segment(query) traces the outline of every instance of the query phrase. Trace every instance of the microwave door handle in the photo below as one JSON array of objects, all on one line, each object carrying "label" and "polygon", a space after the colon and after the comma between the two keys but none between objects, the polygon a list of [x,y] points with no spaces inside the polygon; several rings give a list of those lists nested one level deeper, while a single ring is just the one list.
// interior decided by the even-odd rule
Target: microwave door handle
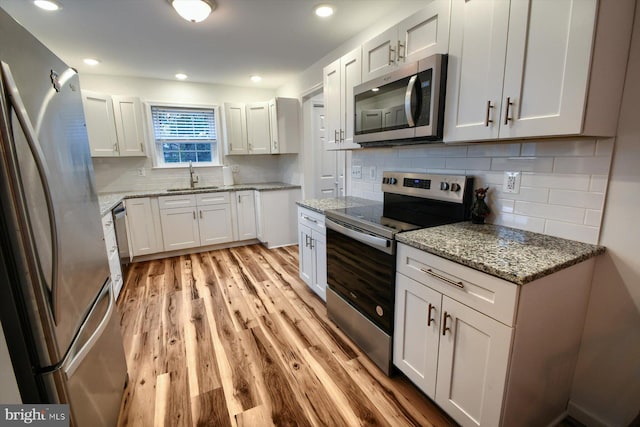
[{"label": "microwave door handle", "polygon": [[414,74],[410,79],[406,89],[405,96],[405,102],[404,106],[408,124],[409,127],[415,127],[415,122],[412,111],[411,106],[411,100],[413,96],[416,81],[418,76]]}]

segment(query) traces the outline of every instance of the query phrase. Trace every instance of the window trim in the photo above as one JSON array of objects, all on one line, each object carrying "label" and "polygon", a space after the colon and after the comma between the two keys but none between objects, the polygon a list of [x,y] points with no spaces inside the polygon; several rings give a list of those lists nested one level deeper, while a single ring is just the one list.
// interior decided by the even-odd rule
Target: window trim
[{"label": "window trim", "polygon": [[193,163],[193,168],[208,167],[222,167],[224,163],[223,141],[221,123],[221,109],[219,105],[213,104],[182,103],[158,101],[148,101],[144,101],[147,126],[147,131],[150,138],[152,165],[152,169],[169,169],[188,168],[189,164],[185,162],[170,164],[162,161],[161,154],[157,148],[153,123],[151,107],[187,108],[198,109],[210,109],[214,111],[214,119],[217,137],[216,142],[216,149],[211,151],[217,153],[218,162],[203,162]]}]

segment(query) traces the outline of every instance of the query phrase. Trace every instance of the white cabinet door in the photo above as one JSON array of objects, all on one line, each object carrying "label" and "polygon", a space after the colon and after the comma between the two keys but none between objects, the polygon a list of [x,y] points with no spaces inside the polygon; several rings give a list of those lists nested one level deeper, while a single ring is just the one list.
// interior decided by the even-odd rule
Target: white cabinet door
[{"label": "white cabinet door", "polygon": [[509,112],[503,111],[499,138],[508,138],[553,135],[578,134],[582,132],[583,117],[586,101],[597,5],[595,0],[531,0],[511,2],[504,82],[503,101],[506,110],[506,99],[510,100]]},{"label": "white cabinet door", "polygon": [[325,146],[328,149],[338,149],[339,138],[339,134],[341,127],[341,73],[340,58],[324,68],[324,85],[323,90],[325,114],[325,127],[326,131]]},{"label": "white cabinet door", "polygon": [[200,238],[197,215],[195,207],[182,207],[178,208],[161,209],[160,215],[163,233],[164,245],[164,250],[169,251],[200,246]]},{"label": "white cabinet door", "polygon": [[144,121],[140,99],[136,97],[118,96],[113,96],[113,108],[115,120],[115,124],[120,156],[146,156],[143,127],[143,121]]},{"label": "white cabinet door", "polygon": [[444,139],[448,142],[471,140],[492,140],[497,138],[500,126],[505,55],[509,14],[509,2],[502,0],[452,0],[447,83],[447,102],[444,126]]},{"label": "white cabinet door", "polygon": [[416,13],[398,24],[398,43],[396,47],[397,63],[413,62],[425,58],[434,54],[444,54],[448,52],[449,36],[450,12],[450,0],[435,0],[429,4],[426,8]]},{"label": "white cabinet door", "polygon": [[431,289],[401,274],[397,274],[396,284],[393,362],[412,382],[431,398],[435,398],[436,386],[436,378],[438,362],[439,332],[442,294]]},{"label": "white cabinet door", "polygon": [[278,97],[269,101],[269,114],[271,142],[271,154],[294,154],[299,152],[300,143],[299,126],[300,105],[298,99]]},{"label": "white cabinet door", "polygon": [[310,246],[311,234],[311,229],[303,224],[298,224],[298,230],[299,238],[298,242],[299,248],[299,274],[301,279],[311,288],[313,288],[314,268],[314,254]]},{"label": "white cabinet door", "polygon": [[221,204],[198,206],[198,221],[200,237],[200,245],[203,246],[224,243],[233,241],[233,225],[230,204]]},{"label": "white cabinet door", "polygon": [[268,104],[268,112],[270,128],[270,151],[272,154],[276,154],[280,153],[280,142],[278,122],[278,107],[275,99],[271,99]]},{"label": "white cabinet door", "polygon": [[395,25],[362,45],[363,69],[362,75],[364,82],[383,75],[396,68],[396,60],[398,40],[398,29]]},{"label": "white cabinet door", "polygon": [[110,157],[117,156],[118,142],[116,132],[113,105],[113,101],[111,96],[82,90],[83,109],[84,109],[86,125],[92,157]]},{"label": "white cabinet door", "polygon": [[246,125],[246,114],[244,104],[232,103],[224,103],[225,115],[225,132],[227,143],[227,153],[231,155],[240,154],[247,154],[248,152]]},{"label": "white cabinet door", "polygon": [[361,49],[357,48],[341,58],[341,89],[340,94],[341,110],[340,147],[342,149],[357,149],[361,148],[359,144],[354,143],[353,139],[354,135],[354,119],[355,115],[354,106],[354,87],[362,82]]},{"label": "white cabinet door", "polygon": [[246,191],[240,191],[235,193],[237,218],[237,240],[244,240],[253,239],[257,238],[256,220],[254,195],[252,190],[248,190]]},{"label": "white cabinet door", "polygon": [[259,103],[247,104],[246,109],[246,117],[247,135],[248,149],[250,154],[269,154],[271,151],[271,142],[269,116],[269,106],[268,102],[261,102]]},{"label": "white cabinet door", "polygon": [[154,212],[152,209],[150,198],[133,198],[125,200],[126,214],[126,225],[129,235],[132,254],[134,256],[146,255],[161,251],[163,246],[162,237],[157,234],[154,222]]},{"label": "white cabinet door", "polygon": [[442,310],[440,317],[440,341],[435,402],[463,426],[499,426],[511,346],[512,329],[497,321],[443,295]]},{"label": "white cabinet door", "polygon": [[311,237],[310,242],[313,261],[313,265],[312,269],[313,273],[311,283],[312,290],[326,302],[327,273],[326,264],[326,233],[311,230]]}]

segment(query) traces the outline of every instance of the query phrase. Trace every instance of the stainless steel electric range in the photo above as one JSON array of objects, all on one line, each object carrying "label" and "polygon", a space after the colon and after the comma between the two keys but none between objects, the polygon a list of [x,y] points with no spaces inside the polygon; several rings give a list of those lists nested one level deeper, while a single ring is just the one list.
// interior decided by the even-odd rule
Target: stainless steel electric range
[{"label": "stainless steel electric range", "polygon": [[382,182],[384,202],[364,206],[326,211],[327,245],[327,309],[329,317],[336,324],[388,375],[391,371],[395,284],[396,250],[395,235],[400,232],[469,220],[473,188],[473,178],[460,175],[444,175],[397,172],[384,172]]}]

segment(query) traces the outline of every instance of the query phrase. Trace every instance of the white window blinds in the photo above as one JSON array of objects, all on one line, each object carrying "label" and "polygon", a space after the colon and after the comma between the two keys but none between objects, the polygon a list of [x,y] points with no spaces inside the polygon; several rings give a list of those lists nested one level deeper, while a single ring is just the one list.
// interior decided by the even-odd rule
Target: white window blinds
[{"label": "white window blinds", "polygon": [[170,107],[152,106],[151,108],[154,133],[156,142],[183,141],[217,141],[217,130],[215,124],[215,111],[212,109],[201,109]]}]

